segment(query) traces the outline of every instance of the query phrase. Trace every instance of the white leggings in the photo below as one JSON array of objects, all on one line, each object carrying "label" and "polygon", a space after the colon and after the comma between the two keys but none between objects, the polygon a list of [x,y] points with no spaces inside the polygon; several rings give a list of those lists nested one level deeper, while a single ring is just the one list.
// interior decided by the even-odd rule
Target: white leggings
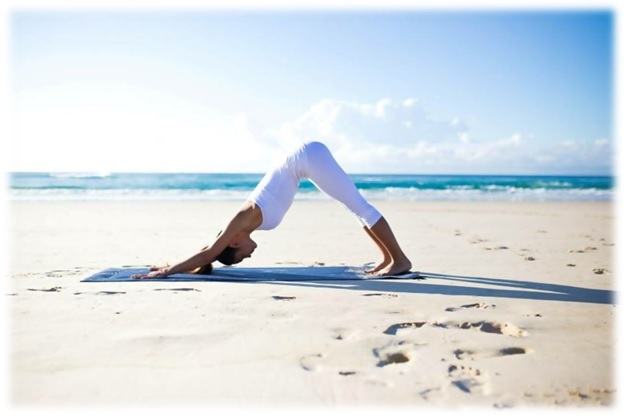
[{"label": "white leggings", "polygon": [[248,199],[261,209],[263,217],[263,221],[258,230],[267,230],[275,228],[281,221],[292,204],[302,178],[308,178],[319,189],[334,199],[340,202],[355,215],[364,226],[371,228],[382,216],[377,210],[364,199],[348,176],[335,160],[327,147],[319,142],[307,142],[288,155],[283,162],[265,175]]}]

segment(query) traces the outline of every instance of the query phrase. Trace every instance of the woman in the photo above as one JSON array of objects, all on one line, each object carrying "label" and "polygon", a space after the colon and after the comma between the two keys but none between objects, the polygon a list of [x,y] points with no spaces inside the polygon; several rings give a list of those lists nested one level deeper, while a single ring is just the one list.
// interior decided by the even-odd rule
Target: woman
[{"label": "woman", "polygon": [[247,200],[212,244],[187,259],[172,266],[153,267],[148,274],[132,276],[137,279],[152,278],[163,278],[176,273],[209,273],[212,269],[211,263],[217,260],[226,265],[236,264],[251,256],[258,245],[251,239],[251,233],[256,230],[268,230],[277,227],[292,204],[301,179],[308,178],[321,190],[344,205],[358,217],[366,232],[373,240],[382,252],[382,261],[366,273],[383,276],[407,273],[411,267],[411,263],[398,244],[389,225],[383,216],[363,198],[351,180],[337,163],[326,146],[318,142],[309,142],[303,144],[293,152],[277,167],[265,175]]}]

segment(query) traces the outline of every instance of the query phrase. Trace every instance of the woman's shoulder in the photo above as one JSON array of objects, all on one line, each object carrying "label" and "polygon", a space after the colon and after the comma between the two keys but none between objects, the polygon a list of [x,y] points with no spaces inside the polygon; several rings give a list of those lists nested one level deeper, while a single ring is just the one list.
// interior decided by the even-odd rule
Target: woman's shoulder
[{"label": "woman's shoulder", "polygon": [[254,202],[248,199],[241,207],[239,211],[235,217],[240,221],[242,227],[247,231],[253,231],[261,225],[262,221],[262,212],[259,206]]}]

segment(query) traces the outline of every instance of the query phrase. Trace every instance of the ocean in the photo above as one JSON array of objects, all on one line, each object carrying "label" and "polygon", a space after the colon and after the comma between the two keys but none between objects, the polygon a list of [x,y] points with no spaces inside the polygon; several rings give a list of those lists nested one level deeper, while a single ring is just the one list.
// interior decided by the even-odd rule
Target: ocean
[{"label": "ocean", "polygon": [[[262,178],[263,174],[153,173],[21,173],[9,173],[9,199],[17,201],[201,201],[244,200]],[[438,175],[421,175],[356,174],[350,175],[356,186],[368,200],[404,201],[471,200],[496,201],[612,201],[615,195],[614,178],[610,176],[540,176]],[[330,198],[319,191],[311,182],[303,180],[296,198],[300,200],[321,200]]]}]

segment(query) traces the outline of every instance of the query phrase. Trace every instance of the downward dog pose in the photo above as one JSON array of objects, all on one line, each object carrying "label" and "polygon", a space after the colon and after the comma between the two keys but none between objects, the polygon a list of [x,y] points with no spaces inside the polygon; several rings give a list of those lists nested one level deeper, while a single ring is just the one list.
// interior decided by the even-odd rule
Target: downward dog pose
[{"label": "downward dog pose", "polygon": [[308,178],[322,191],[341,203],[354,214],[362,224],[365,231],[376,244],[382,253],[382,260],[366,273],[378,275],[392,275],[404,273],[410,270],[412,264],[400,247],[389,225],[383,216],[363,198],[351,180],[335,160],[327,147],[319,142],[309,142],[302,145],[288,156],[280,165],[265,175],[244,204],[218,236],[211,246],[207,246],[191,257],[172,266],[153,267],[148,274],[132,276],[137,279],[152,278],[161,278],[178,273],[196,273],[209,274],[212,269],[212,263],[216,260],[226,265],[236,264],[251,256],[258,245],[251,239],[251,233],[256,230],[269,230],[277,227],[292,204],[301,179]]}]

